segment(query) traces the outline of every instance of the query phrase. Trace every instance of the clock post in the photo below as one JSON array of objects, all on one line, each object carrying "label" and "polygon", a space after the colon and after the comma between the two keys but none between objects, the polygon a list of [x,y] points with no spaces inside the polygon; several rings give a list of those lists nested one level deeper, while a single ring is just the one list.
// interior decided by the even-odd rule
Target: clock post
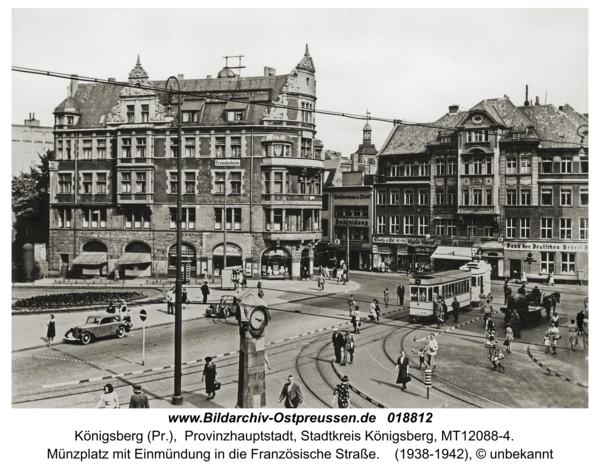
[{"label": "clock post", "polygon": [[246,297],[240,306],[239,329],[240,340],[239,357],[237,408],[266,408],[265,357],[265,338],[264,333],[268,320],[268,313],[266,308],[245,304],[251,300]]}]

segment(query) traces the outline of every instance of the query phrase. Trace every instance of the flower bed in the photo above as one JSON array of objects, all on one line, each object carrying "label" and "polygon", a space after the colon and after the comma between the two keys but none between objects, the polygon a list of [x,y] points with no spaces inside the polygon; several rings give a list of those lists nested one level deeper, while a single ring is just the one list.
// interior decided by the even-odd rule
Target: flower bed
[{"label": "flower bed", "polygon": [[13,311],[23,311],[71,308],[87,307],[97,305],[107,305],[111,302],[118,306],[122,298],[128,303],[147,298],[144,294],[139,292],[125,291],[116,291],[102,292],[88,291],[79,293],[69,293],[51,294],[39,296],[33,296],[25,299],[21,299],[16,302],[13,307]]}]

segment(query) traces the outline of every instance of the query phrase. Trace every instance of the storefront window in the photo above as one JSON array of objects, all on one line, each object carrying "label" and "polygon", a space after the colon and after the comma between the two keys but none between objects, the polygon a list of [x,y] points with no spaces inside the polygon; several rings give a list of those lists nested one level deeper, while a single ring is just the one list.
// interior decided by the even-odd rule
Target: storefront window
[{"label": "storefront window", "polygon": [[261,260],[262,270],[262,278],[284,278],[291,277],[291,256],[287,250],[279,248],[275,249],[269,249],[263,253]]}]

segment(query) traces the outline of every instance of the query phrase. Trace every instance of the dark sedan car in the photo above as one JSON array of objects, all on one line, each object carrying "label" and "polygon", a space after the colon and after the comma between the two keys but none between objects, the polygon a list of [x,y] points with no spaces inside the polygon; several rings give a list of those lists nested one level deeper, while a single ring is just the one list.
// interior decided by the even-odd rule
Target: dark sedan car
[{"label": "dark sedan car", "polygon": [[85,324],[72,328],[65,334],[64,341],[69,341],[80,340],[85,346],[93,340],[101,338],[115,336],[119,338],[123,338],[126,332],[129,332],[132,326],[128,316],[122,316],[119,314],[111,314],[107,315],[92,315],[87,318]]}]

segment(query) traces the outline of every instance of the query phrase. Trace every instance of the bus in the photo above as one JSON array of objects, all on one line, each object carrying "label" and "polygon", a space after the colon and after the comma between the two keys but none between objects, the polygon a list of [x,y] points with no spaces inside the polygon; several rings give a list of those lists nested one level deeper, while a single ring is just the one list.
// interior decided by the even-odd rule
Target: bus
[{"label": "bus", "polygon": [[484,261],[480,260],[474,260],[460,267],[460,270],[466,271],[470,271],[471,275],[471,281],[470,285],[471,295],[471,304],[477,304],[480,300],[480,294],[484,294],[487,299],[491,294],[491,272],[492,268],[491,265]]},{"label": "bus", "polygon": [[435,321],[434,303],[439,298],[444,299],[447,306],[451,310],[451,305],[455,296],[461,307],[470,306],[472,293],[470,288],[471,278],[471,271],[461,270],[451,270],[428,274],[419,274],[410,279],[410,305],[409,318],[410,322],[426,323],[427,322]]}]

